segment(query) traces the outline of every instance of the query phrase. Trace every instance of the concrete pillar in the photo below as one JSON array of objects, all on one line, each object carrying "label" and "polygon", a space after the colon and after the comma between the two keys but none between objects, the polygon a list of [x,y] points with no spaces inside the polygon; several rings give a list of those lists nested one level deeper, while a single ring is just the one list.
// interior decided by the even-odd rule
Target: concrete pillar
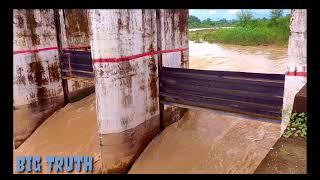
[{"label": "concrete pillar", "polygon": [[[176,9],[161,9],[160,14],[161,26],[160,24],[161,33],[161,37],[160,37],[162,49],[171,49],[188,48],[188,10]],[[189,59],[188,50],[182,50],[184,51],[179,51],[171,53],[162,54],[162,62],[164,67],[187,68],[189,68]],[[165,111],[164,116],[164,122],[161,123],[166,127],[180,119],[188,109],[178,107],[170,106],[164,106]]]},{"label": "concrete pillar", "polygon": [[14,123],[14,131],[15,147],[17,147],[49,116],[56,110],[64,105],[62,85],[58,57],[55,23],[53,10],[26,10],[22,9],[13,11],[13,69],[13,91]]},{"label": "concrete pillar", "polygon": [[157,45],[156,16],[156,10],[91,10],[90,15],[92,38],[91,48],[95,74],[95,80],[97,116],[99,127],[101,150],[102,169],[103,173],[123,173],[127,172],[134,161],[144,149],[148,143],[159,131],[158,86],[158,80],[157,55],[148,55],[148,52],[156,51]]},{"label": "concrete pillar", "polygon": [[289,35],[288,53],[287,74],[285,78],[284,98],[283,103],[283,113],[281,129],[281,133],[283,133],[287,126],[290,119],[290,115],[293,107],[294,98],[301,88],[306,84],[307,80],[306,74],[307,60],[307,10],[299,9],[295,9],[291,11],[290,36]]},{"label": "concrete pillar", "polygon": [[[70,49],[80,51],[90,51],[90,29],[88,17],[88,10],[84,9],[66,9],[62,10],[59,10],[60,23],[61,33],[60,35],[62,47],[64,49]],[[78,79],[68,79],[67,82],[68,83],[69,97],[70,103],[80,99],[94,91],[94,80]]]}]

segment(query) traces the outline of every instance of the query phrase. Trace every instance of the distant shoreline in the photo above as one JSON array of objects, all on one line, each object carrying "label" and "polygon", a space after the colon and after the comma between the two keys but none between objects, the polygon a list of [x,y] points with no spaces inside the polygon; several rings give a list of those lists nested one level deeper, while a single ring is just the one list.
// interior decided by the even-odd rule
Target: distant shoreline
[{"label": "distant shoreline", "polygon": [[231,28],[235,28],[233,26],[230,26],[226,27],[218,27],[204,28],[189,28],[189,31],[196,31],[201,30],[214,29],[218,29]]}]

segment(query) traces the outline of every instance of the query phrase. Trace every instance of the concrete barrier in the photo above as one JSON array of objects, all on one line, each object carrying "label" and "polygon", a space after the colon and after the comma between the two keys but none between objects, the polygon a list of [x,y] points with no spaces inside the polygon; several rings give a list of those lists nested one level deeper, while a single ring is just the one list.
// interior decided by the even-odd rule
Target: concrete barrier
[{"label": "concrete barrier", "polygon": [[281,133],[283,133],[287,126],[289,122],[293,106],[294,98],[299,91],[307,82],[307,68],[306,70],[307,64],[307,10],[301,9],[293,9],[291,12],[291,17],[290,32],[288,48],[288,58],[287,71],[285,80],[285,84],[283,105],[283,109],[281,129]]},{"label": "concrete barrier", "polygon": [[[189,18],[188,10],[163,9],[161,9],[159,14],[160,20],[160,26],[159,28],[161,32],[159,39],[161,42],[161,49],[169,49],[184,48],[188,48],[188,16]],[[182,51],[178,52],[170,53],[166,54],[162,54],[162,64],[164,67],[187,68],[189,68],[189,56],[188,51]],[[164,128],[182,118],[187,109],[178,107],[164,105],[164,116],[162,124]]]},{"label": "concrete barrier", "polygon": [[40,124],[57,109],[64,105],[63,95],[60,72],[58,56],[55,25],[53,16],[54,16],[53,10],[26,10],[22,9],[13,11],[13,37],[13,49],[14,53],[13,58],[13,85],[14,129],[14,135],[15,147],[19,146],[35,129]]},{"label": "concrete barrier", "polygon": [[[157,19],[157,10],[91,10],[90,15],[92,38],[91,48],[96,82],[97,116],[99,128],[101,148],[102,168],[103,173],[123,173],[127,172],[133,163],[153,137],[158,133],[160,129],[158,89],[158,57],[155,51],[159,50],[180,48],[188,46],[187,36],[187,19],[188,11],[174,10],[161,10],[160,14],[160,18]],[[162,56],[164,65],[179,67],[187,67],[188,53],[177,51]]]}]

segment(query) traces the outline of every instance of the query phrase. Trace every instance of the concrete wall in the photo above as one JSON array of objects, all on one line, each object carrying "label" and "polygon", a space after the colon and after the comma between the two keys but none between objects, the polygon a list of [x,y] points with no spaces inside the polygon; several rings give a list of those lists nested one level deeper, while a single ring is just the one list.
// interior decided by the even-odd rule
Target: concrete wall
[{"label": "concrete wall", "polygon": [[[60,21],[61,33],[61,40],[62,48],[71,48],[75,50],[82,51],[90,51],[90,29],[88,17],[88,10],[84,9],[66,9],[62,10],[59,10]],[[72,102],[78,100],[94,91],[94,80],[76,79],[68,79],[69,100]]]},{"label": "concrete wall", "polygon": [[299,9],[293,9],[291,12],[290,35],[289,37],[288,52],[287,74],[285,78],[285,86],[283,106],[283,114],[282,121],[281,132],[283,132],[287,126],[293,106],[294,98],[299,91],[307,82],[306,72],[307,62],[307,10]]},{"label": "concrete wall", "polygon": [[[13,60],[14,108],[14,140],[17,147],[47,118],[55,111],[64,106],[63,92],[58,53],[58,47],[56,27],[53,10],[14,10],[14,17],[13,32],[14,36],[13,43],[14,56]],[[90,28],[87,14],[87,10],[59,10],[60,20],[60,36],[62,48],[70,48],[78,50],[90,51]],[[68,80],[69,98],[70,102],[76,101],[93,92],[94,92],[94,80]]]},{"label": "concrete wall", "polygon": [[[15,53],[13,56],[13,83],[14,133],[15,146],[19,146],[34,130],[41,123],[57,109],[63,106],[63,93],[60,72],[58,57],[58,51],[54,48],[57,46],[55,25],[53,15],[53,10],[13,10],[13,50]],[[53,49],[41,50],[44,48],[51,48]],[[39,50],[41,51],[31,51],[33,50]]]},{"label": "concrete wall", "polygon": [[[159,28],[161,29],[161,38],[160,36],[161,44],[161,49],[165,50],[172,49],[184,48],[188,48],[188,10],[164,9],[160,9],[160,20],[161,24]],[[162,54],[162,62],[164,67],[187,68],[189,67],[189,58],[188,51],[179,51],[177,52]],[[163,126],[166,127],[180,119],[188,109],[178,107],[168,106],[165,105],[164,108],[165,109]]]},{"label": "concrete wall", "polygon": [[[156,10],[90,10],[90,16],[92,35],[92,43],[91,48],[96,81],[96,96],[97,116],[99,127],[101,149],[102,167],[103,173],[122,173],[127,172],[130,167],[153,137],[159,132],[160,125],[158,101],[158,55],[150,53],[156,51],[158,46],[157,39],[162,38],[161,44],[163,49],[187,47],[187,23],[184,23],[185,27],[178,29],[180,20],[187,22],[187,11],[180,15],[179,11],[161,10],[161,28],[157,27]],[[164,65],[179,67],[184,67],[188,64],[180,59],[188,60],[187,54],[178,52],[163,57]],[[161,37],[157,37],[157,29],[161,29]]]}]

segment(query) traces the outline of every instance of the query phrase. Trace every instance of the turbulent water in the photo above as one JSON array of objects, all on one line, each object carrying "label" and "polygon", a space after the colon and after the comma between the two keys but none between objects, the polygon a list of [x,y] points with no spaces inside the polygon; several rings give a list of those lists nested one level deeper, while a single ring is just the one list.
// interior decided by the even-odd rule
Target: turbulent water
[{"label": "turbulent water", "polygon": [[[182,119],[167,128],[151,142],[133,166],[129,173],[252,173],[279,137],[280,125],[265,122],[255,121],[246,116],[218,111],[208,111],[190,110]],[[14,155],[39,155],[43,157],[50,155],[70,156],[75,155],[86,155],[95,157],[95,173],[100,173],[100,153],[95,104],[95,95],[93,94],[80,101],[68,105],[54,114],[37,129],[19,148],[14,151]],[[190,68],[199,69],[276,73],[285,73],[284,64],[287,58],[286,49],[273,47],[253,47],[231,46],[203,43],[197,43],[189,42]]]},{"label": "turbulent water", "polygon": [[286,70],[285,65],[287,58],[287,48],[284,48],[272,46],[251,46],[229,45],[216,44],[204,43],[196,43],[191,41],[189,44],[189,68],[196,69],[212,70],[233,71],[251,72],[266,73],[275,73],[284,74]]},{"label": "turbulent water", "polygon": [[[101,165],[100,158],[100,150],[98,134],[98,128],[96,116],[95,99],[95,94],[93,94],[77,102],[68,104],[67,106],[57,111],[50,117],[18,148],[14,152],[14,156],[32,156],[36,155],[41,156],[44,162],[46,156],[93,156],[95,161],[94,166],[94,173],[99,173]],[[47,164],[43,163],[44,167],[42,173],[46,173]],[[13,169],[16,170],[15,161]]]},{"label": "turbulent water", "polygon": [[[280,133],[280,125],[258,121],[251,117],[219,111],[211,111],[189,110],[182,119],[167,128],[151,142],[133,166],[129,173],[253,173],[263,159],[279,137]],[[278,73],[283,74],[285,71],[285,63],[287,59],[287,49],[276,47],[257,47],[225,45],[189,42],[189,68],[196,69],[268,73]]]}]

